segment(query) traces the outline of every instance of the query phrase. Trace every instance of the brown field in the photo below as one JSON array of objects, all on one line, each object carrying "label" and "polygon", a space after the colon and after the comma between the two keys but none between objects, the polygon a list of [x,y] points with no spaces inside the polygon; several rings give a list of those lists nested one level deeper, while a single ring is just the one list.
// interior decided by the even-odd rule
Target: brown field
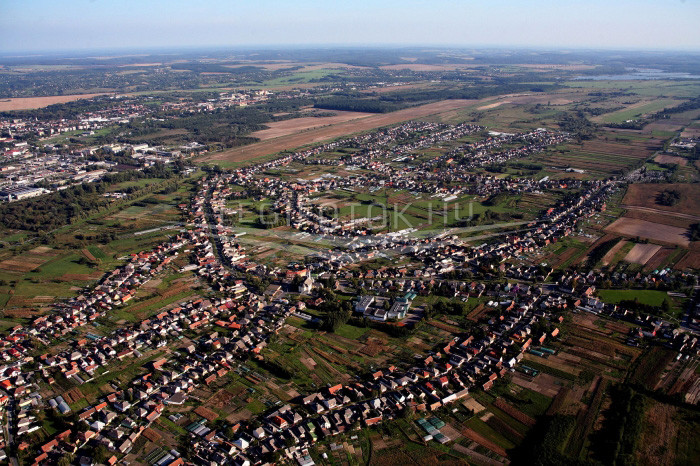
[{"label": "brown field", "polygon": [[526,425],[531,427],[535,425],[536,421],[535,420],[501,398],[497,398],[494,402],[493,405],[513,418]]},{"label": "brown field", "polygon": [[[569,373],[575,376],[579,375],[581,371],[577,366],[581,366],[576,364],[572,364],[571,360],[563,357],[566,353],[561,353],[545,358],[540,357],[526,352],[524,359],[526,361],[533,361],[537,363],[560,371]],[[580,362],[580,358],[573,357],[567,354],[571,358],[575,358]]]},{"label": "brown field", "polygon": [[464,64],[445,64],[441,65],[425,64],[414,63],[412,64],[397,64],[380,66],[381,69],[390,70],[400,70],[423,71],[451,71],[468,68],[472,68],[480,65]]},{"label": "brown field", "polygon": [[486,306],[482,303],[482,304],[477,305],[467,316],[468,319],[477,323],[481,316],[486,310]]},{"label": "brown field", "polygon": [[513,373],[512,382],[520,386],[535,391],[549,397],[555,397],[561,388],[561,380],[549,374],[542,372],[533,378],[525,375],[519,372]]},{"label": "brown field", "polygon": [[87,259],[93,262],[97,262],[97,260],[94,256],[89,250],[85,248],[86,249],[82,249],[81,252]]},{"label": "brown field", "polygon": [[609,265],[617,253],[619,251],[627,244],[627,240],[622,240],[615,244],[604,256],[601,261],[603,266]]},{"label": "brown field", "polygon": [[134,305],[128,308],[128,312],[134,315],[136,315],[144,309],[156,303],[164,300],[170,297],[191,289],[193,284],[189,283],[179,283],[173,282],[174,285],[152,297],[148,299],[141,301]]},{"label": "brown field", "polygon": [[683,166],[687,165],[687,159],[681,157],[663,154],[658,154],[653,160],[658,163],[671,164],[677,164]]},{"label": "brown field", "polygon": [[70,102],[81,99],[86,99],[105,94],[91,94],[69,95],[58,96],[36,97],[20,98],[0,99],[0,111],[9,111],[42,108],[54,104]]},{"label": "brown field", "polygon": [[606,229],[608,231],[632,237],[637,237],[654,240],[663,243],[673,244],[688,247],[690,243],[686,235],[687,231],[686,229],[630,218],[623,217],[610,224]]},{"label": "brown field", "polygon": [[273,154],[285,150],[295,149],[310,144],[319,143],[355,133],[369,130],[455,109],[465,107],[476,102],[475,100],[447,100],[406,109],[384,114],[378,114],[364,118],[358,119],[320,128],[315,128],[299,133],[260,142],[242,147],[233,148],[222,152],[206,155],[200,161],[214,161],[218,160],[232,162],[244,162],[255,158]]},{"label": "brown field", "polygon": [[65,398],[68,403],[74,403],[85,397],[84,396],[82,392],[81,392],[79,388],[75,387],[75,388],[63,393],[63,397]]},{"label": "brown field", "polygon": [[[638,210],[646,209],[652,213],[658,211],[675,214],[674,216],[691,220],[700,220],[700,184],[678,183],[673,184],[631,184],[628,188],[627,192],[622,202],[623,207],[628,208],[635,208]],[[665,206],[656,203],[657,196],[665,190],[671,190],[679,192],[681,196],[679,203],[673,206]]]},{"label": "brown field", "polygon": [[82,281],[97,280],[102,276],[102,272],[95,272],[90,274],[74,274],[76,273],[63,274],[58,280],[70,282],[75,281]]},{"label": "brown field", "polygon": [[506,452],[503,448],[491,441],[482,436],[473,430],[469,428],[464,428],[461,432],[465,437],[475,442],[489,450],[503,457],[507,456]]},{"label": "brown field", "polygon": [[153,442],[157,442],[163,437],[157,432],[151,428],[146,428],[142,433],[145,438]]},{"label": "brown field", "polygon": [[[698,118],[698,110],[692,110],[680,113],[672,114],[670,118],[658,120],[646,125],[644,128],[644,133],[650,133],[653,131],[669,131],[674,132],[683,129],[685,133],[686,129],[692,131],[692,127],[688,128],[692,121],[693,120]],[[687,135],[683,134],[682,137],[688,137]]]},{"label": "brown field", "polygon": [[31,261],[26,258],[22,258],[22,260],[16,259],[7,259],[1,262],[0,263],[0,269],[7,270],[13,272],[28,272],[37,268],[44,262],[42,261]]},{"label": "brown field", "polygon": [[41,314],[40,312],[32,309],[7,309],[3,311],[5,317],[22,318],[30,318]]},{"label": "brown field", "polygon": [[669,212],[664,212],[657,209],[632,206],[628,206],[624,217],[634,219],[657,223],[687,230],[693,223],[699,222],[691,216],[678,214]]},{"label": "brown field", "polygon": [[495,108],[501,105],[506,104],[511,102],[509,101],[498,101],[500,102],[496,102],[489,104],[484,105],[476,108],[478,109],[476,110],[485,110]]},{"label": "brown field", "polygon": [[639,164],[660,148],[660,140],[652,139],[640,141],[629,141],[621,142],[598,139],[590,141],[586,141],[582,144],[568,144],[563,152],[549,151],[537,156],[535,160],[560,168],[572,167],[582,169],[588,172],[607,174],[631,168]]},{"label": "brown field", "polygon": [[656,253],[645,265],[644,272],[650,272],[658,268],[667,261],[667,260],[675,250],[674,248],[664,247]]},{"label": "brown field", "polygon": [[689,138],[700,137],[700,127],[686,127],[681,134],[681,137],[685,138]]},{"label": "brown field", "polygon": [[313,128],[336,124],[370,116],[375,114],[370,113],[343,111],[332,111],[336,115],[324,117],[302,117],[265,124],[269,128],[251,133],[251,136],[258,138],[262,141],[292,134]]},{"label": "brown field", "polygon": [[696,269],[700,269],[700,251],[694,250],[690,250],[677,262],[674,268],[681,270],[691,268]]},{"label": "brown field", "polygon": [[194,408],[194,412],[200,416],[201,416],[210,421],[214,420],[218,418],[218,414],[211,410],[202,406],[200,406],[195,409]]},{"label": "brown field", "polygon": [[567,248],[564,252],[553,257],[551,264],[552,267],[557,268],[559,267],[575,255],[578,251],[574,248]]},{"label": "brown field", "polygon": [[[578,264],[582,263],[587,260],[591,252],[596,249],[600,245],[609,241],[616,240],[618,239],[617,235],[611,234],[609,233],[597,239],[597,240],[590,244],[587,250],[579,257],[574,261],[574,264]],[[619,242],[615,244],[619,244],[620,240]]]},{"label": "brown field", "polygon": [[643,465],[668,466],[675,464],[675,448],[668,448],[676,443],[676,437],[678,429],[677,424],[675,420],[677,408],[672,405],[654,402],[646,411],[642,425],[644,426],[636,456],[637,464]]},{"label": "brown field", "polygon": [[206,403],[207,405],[212,407],[216,409],[220,409],[222,410],[230,406],[232,400],[235,396],[234,394],[226,390],[222,389],[213,395]]},{"label": "brown field", "polygon": [[362,93],[369,94],[378,93],[376,94],[381,94],[399,91],[420,88],[424,88],[429,86],[428,84],[420,83],[416,83],[414,84],[408,84],[392,86],[379,87],[366,89],[361,91]]},{"label": "brown field", "polygon": [[624,260],[628,262],[644,265],[663,247],[653,244],[635,244],[633,247],[625,257]]},{"label": "brown field", "polygon": [[6,305],[9,307],[24,308],[39,307],[48,305],[52,304],[55,298],[54,296],[30,296],[12,294]]}]

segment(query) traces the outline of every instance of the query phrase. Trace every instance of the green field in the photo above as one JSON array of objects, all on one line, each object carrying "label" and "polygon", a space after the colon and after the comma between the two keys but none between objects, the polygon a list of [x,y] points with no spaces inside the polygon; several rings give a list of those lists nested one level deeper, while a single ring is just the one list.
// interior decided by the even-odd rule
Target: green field
[{"label": "green field", "polygon": [[600,122],[605,123],[622,123],[629,120],[635,120],[644,115],[654,113],[664,109],[675,106],[681,103],[681,101],[665,98],[661,98],[638,106],[636,105],[630,106],[629,108],[606,114],[605,114],[600,118]]},{"label": "green field", "polygon": [[321,79],[329,75],[342,73],[342,70],[322,69],[316,69],[318,70],[301,71],[295,72],[290,76],[285,76],[263,81],[263,87],[276,87],[307,83]]},{"label": "green field", "polygon": [[665,292],[653,290],[612,290],[598,290],[598,294],[604,302],[615,304],[627,300],[633,300],[637,299],[640,303],[653,306],[660,306],[668,296]]}]

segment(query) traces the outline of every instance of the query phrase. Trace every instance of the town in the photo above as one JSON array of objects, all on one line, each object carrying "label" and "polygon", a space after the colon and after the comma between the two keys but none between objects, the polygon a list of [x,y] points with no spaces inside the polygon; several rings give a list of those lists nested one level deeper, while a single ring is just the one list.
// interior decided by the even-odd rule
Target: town
[{"label": "town", "polygon": [[[600,181],[509,179],[470,174],[474,167],[503,162],[542,151],[547,145],[565,142],[569,135],[541,129],[525,134],[490,135],[482,141],[457,146],[442,157],[411,166],[417,151],[485,130],[473,125],[407,124],[328,144],[229,172],[203,175],[190,202],[180,206],[187,220],[182,230],[155,248],[135,254],[87,292],[56,305],[53,312],[11,329],[2,341],[2,385],[8,422],[4,444],[36,464],[59,462],[61,458],[99,446],[109,453],[104,458],[111,465],[130,453],[141,436],[153,436],[152,426],[162,415],[177,423],[183,415],[169,410],[185,405],[199,386],[209,386],[253,360],[275,372],[285,371],[265,359],[265,349],[288,325],[286,319],[293,317],[331,330],[353,318],[409,331],[441,310],[434,306],[413,306],[417,297],[439,293],[463,304],[486,297],[490,316],[485,325],[439,342],[428,353],[416,354],[410,363],[388,363],[354,380],[298,395],[289,403],[277,402],[259,418],[214,424],[205,416],[183,427],[192,436],[184,452],[180,447],[151,456],[155,464],[258,464],[288,460],[303,465],[314,464],[310,451],[315,443],[415,413],[424,432],[423,441],[452,442],[438,417],[448,408],[455,414],[474,390],[487,391],[514,371],[532,379],[541,372],[523,359],[528,354],[543,358],[554,351],[545,346],[557,341],[566,313],[586,313],[633,324],[625,337],[630,347],[654,339],[686,356],[697,357],[697,338],[666,321],[603,302],[596,295],[596,287],[609,280],[621,288],[660,284],[672,291],[698,282],[695,274],[664,271],[630,276],[585,270],[561,273],[548,266],[514,266],[524,254],[532,254],[577,232],[581,223],[605,211],[607,202],[625,183],[624,177]],[[443,204],[466,194],[488,198],[505,193],[542,193],[565,186],[579,192],[530,219],[522,219],[520,231],[497,234],[478,247],[459,237],[457,227],[419,236],[416,225],[393,232],[356,219],[344,221],[315,208],[314,201],[331,192],[390,189],[434,196]],[[335,241],[335,247],[306,256],[304,263],[273,268],[250,258],[238,227],[224,220],[233,211],[227,202],[251,197],[274,200],[269,211],[299,234]],[[148,318],[101,336],[90,333],[56,352],[56,341],[129,303],[139,288],[160,276],[179,256],[187,259],[182,268],[193,271],[218,296],[179,303]],[[146,372],[77,411],[70,407],[72,390],[61,393],[57,379],[79,388],[106,374],[113,362],[139,358],[152,353]],[[358,175],[311,179],[268,177],[267,172],[292,165],[351,167]],[[36,413],[47,409],[69,420],[70,427],[38,444],[28,440],[40,427]],[[329,289],[355,297],[350,308],[337,308],[321,319],[308,312],[323,307]],[[403,265],[364,270],[356,266],[384,255],[407,262]],[[360,149],[345,157],[327,160],[323,155],[345,147]],[[186,336],[190,343],[172,352],[157,351]],[[499,406],[506,412],[518,411],[503,400]],[[261,290],[250,277],[271,283]],[[509,278],[505,283],[493,279],[500,274]],[[432,172],[442,162],[446,169]]]},{"label": "town", "polygon": [[700,145],[700,37],[697,32],[698,5],[685,1],[635,8],[610,2],[593,7],[479,2],[368,4],[156,1],[146,2],[7,2],[0,23],[0,463],[12,465],[272,466],[521,465],[687,465],[700,463]]}]

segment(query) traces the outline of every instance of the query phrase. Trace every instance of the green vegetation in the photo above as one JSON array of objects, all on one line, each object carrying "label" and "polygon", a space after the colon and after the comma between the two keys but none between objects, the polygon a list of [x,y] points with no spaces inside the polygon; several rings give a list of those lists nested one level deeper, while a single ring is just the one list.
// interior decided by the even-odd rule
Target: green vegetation
[{"label": "green vegetation", "polygon": [[677,190],[669,189],[671,190],[665,190],[659,193],[656,200],[657,204],[665,206],[673,206],[679,203],[681,199],[681,193]]},{"label": "green vegetation", "polygon": [[0,205],[0,223],[6,228],[32,231],[37,232],[47,232],[71,223],[78,219],[107,208],[110,204],[110,200],[102,196],[112,183],[118,183],[131,179],[156,177],[166,179],[177,176],[173,170],[162,165],[157,165],[140,171],[130,171],[105,175],[102,182],[94,183],[86,183],[40,197]]},{"label": "green vegetation", "polygon": [[651,290],[622,290],[603,289],[598,290],[598,294],[603,301],[612,304],[617,304],[623,301],[636,301],[642,304],[650,306],[661,306],[668,297],[667,293],[661,291]]}]

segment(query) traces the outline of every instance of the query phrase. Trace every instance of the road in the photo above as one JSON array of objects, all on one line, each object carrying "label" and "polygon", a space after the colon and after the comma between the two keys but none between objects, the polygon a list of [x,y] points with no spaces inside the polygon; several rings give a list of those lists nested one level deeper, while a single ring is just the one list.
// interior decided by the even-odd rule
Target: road
[{"label": "road", "polygon": [[[11,448],[14,444],[14,437],[12,433],[11,427],[14,423],[13,416],[14,418],[14,404],[15,402],[13,397],[8,394],[3,392],[4,394],[9,396],[9,400],[6,411],[7,413],[6,419],[3,428],[5,432],[5,437],[7,441],[7,446]],[[17,458],[13,456],[9,457],[12,466],[19,466]]]},{"label": "road", "polygon": [[628,210],[633,210],[648,213],[664,215],[676,217],[686,219],[692,220],[696,220],[700,221],[700,216],[675,212],[659,209],[647,207],[638,206],[622,204],[621,207]]}]

